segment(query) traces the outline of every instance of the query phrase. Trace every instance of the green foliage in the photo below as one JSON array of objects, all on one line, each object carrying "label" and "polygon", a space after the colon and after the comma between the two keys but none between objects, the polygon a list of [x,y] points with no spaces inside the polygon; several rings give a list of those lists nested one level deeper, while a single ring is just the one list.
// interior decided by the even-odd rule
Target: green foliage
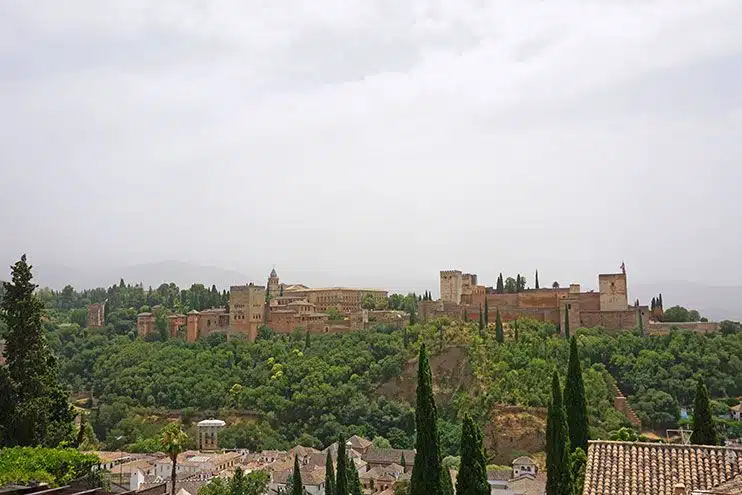
[{"label": "green foliage", "polygon": [[724,336],[732,335],[739,332],[742,327],[742,325],[738,322],[727,320],[723,320],[725,321],[720,322],[720,331]]},{"label": "green foliage", "polygon": [[536,270],[535,279],[535,289],[540,289],[539,283],[538,270]]},{"label": "green foliage", "polygon": [[337,442],[338,446],[337,455],[337,469],[335,487],[335,495],[350,495],[348,479],[349,475],[347,465],[349,461],[346,452],[346,441],[344,435],[339,435]]},{"label": "green foliage", "polygon": [[570,338],[570,336],[569,313],[568,308],[565,308],[565,316],[563,326],[563,330],[565,338],[568,339]]},{"label": "green foliage", "polygon": [[481,432],[469,415],[466,415],[463,422],[460,447],[461,455],[461,463],[457,478],[456,493],[462,494],[479,495],[488,495],[491,491],[487,480],[486,463],[482,443],[482,436]]},{"label": "green foliage", "polygon": [[92,467],[96,466],[100,461],[97,456],[90,454],[84,454],[72,448],[57,449],[34,447],[13,447],[0,449],[0,486],[7,484],[26,484],[32,481],[45,482],[56,486],[63,485],[73,480],[89,474]]},{"label": "green foliage", "polygon": [[587,458],[587,454],[580,448],[576,448],[570,455],[569,463],[574,495],[582,495],[584,483]]},{"label": "green foliage", "polygon": [[272,428],[270,424],[264,421],[247,421],[228,426],[219,432],[219,439],[220,445],[224,448],[243,448],[251,451],[272,450],[282,450],[289,447],[288,443],[281,439],[279,433]]},{"label": "green foliage", "polygon": [[325,495],[336,495],[336,490],[335,486],[336,482],[332,458],[330,451],[328,450],[326,457],[325,489]]},{"label": "green foliage", "polygon": [[418,378],[415,416],[416,420],[416,458],[412,473],[410,488],[410,495],[438,495],[443,493],[441,474],[442,473],[440,452],[438,442],[437,419],[437,412],[432,389],[432,378],[425,343],[420,348],[418,366]]},{"label": "green foliage", "polygon": [[348,469],[347,471],[348,475],[348,486],[351,495],[363,495],[362,491],[362,487],[357,469],[355,464],[352,459],[348,459],[347,463]]},{"label": "green foliage", "polygon": [[487,299],[485,296],[484,313],[484,327],[488,329],[489,323],[489,308]]},{"label": "green foliage", "polygon": [[701,320],[701,316],[697,310],[689,310],[681,306],[674,306],[664,311],[662,319],[665,322],[696,322]]},{"label": "green foliage", "polygon": [[304,495],[304,491],[302,483],[301,475],[299,467],[298,457],[295,454],[294,459],[294,463],[292,479],[290,495]]},{"label": "green foliage", "polygon": [[188,439],[187,434],[181,430],[180,426],[176,423],[170,423],[162,429],[161,436],[161,443],[163,450],[168,456],[172,462],[171,477],[171,495],[175,495],[177,464],[177,456],[185,450]]},{"label": "green foliage", "polygon": [[567,421],[569,430],[570,446],[571,450],[582,449],[583,453],[587,451],[589,433],[588,432],[588,413],[581,365],[579,357],[576,337],[573,336],[570,340],[570,351],[566,383],[564,393],[564,404],[566,405]]},{"label": "green foliage", "polygon": [[669,394],[663,391],[652,388],[641,391],[630,398],[630,402],[636,413],[642,422],[643,426],[655,429],[662,429],[672,427],[676,425],[680,417],[680,410],[677,401]]},{"label": "green foliage", "polygon": [[505,280],[504,285],[504,292],[507,293],[514,293],[518,292],[518,285],[516,279],[512,278],[513,277],[509,277]]},{"label": "green foliage", "polygon": [[548,408],[546,438],[546,459],[547,481],[546,491],[548,495],[572,495],[572,482],[569,461],[569,435],[565,409],[562,400],[562,392],[559,382],[558,375],[554,373],[552,381],[552,401]]},{"label": "green foliage", "polygon": [[211,479],[208,484],[202,486],[198,491],[198,495],[263,495],[266,491],[270,480],[270,476],[266,471],[258,470],[245,474],[238,465],[232,478],[228,480],[217,476]]},{"label": "green foliage", "polygon": [[58,383],[56,361],[47,344],[42,327],[43,306],[41,300],[33,293],[37,286],[32,281],[31,266],[27,264],[25,254],[12,268],[12,279],[10,283],[3,282],[4,294],[0,308],[0,320],[4,322],[4,332],[0,337],[4,337],[7,366],[0,367],[0,446],[41,446],[55,447],[64,441],[73,442],[72,421],[74,417],[71,406],[67,403],[67,391]]},{"label": "green foliage", "polygon": [[372,442],[375,447],[380,448],[391,448],[391,444],[390,444],[389,440],[382,436],[377,436],[373,438]]},{"label": "green foliage", "polygon": [[500,294],[504,293],[504,286],[503,277],[502,273],[500,273],[497,279],[496,286],[496,293]]},{"label": "green foliage", "polygon": [[331,307],[327,309],[328,320],[333,321],[340,321],[344,320],[345,316],[336,308],[335,307]]},{"label": "green foliage", "polygon": [[496,338],[497,343],[504,343],[504,333],[503,326],[500,313],[498,307],[496,314],[495,330]]},{"label": "green foliage", "polygon": [[690,439],[691,443],[699,445],[718,445],[719,441],[718,435],[715,427],[709,402],[708,392],[703,381],[699,379],[697,384],[697,388],[693,410],[693,419],[692,428],[693,432]]},{"label": "green foliage", "polygon": [[141,438],[132,444],[126,447],[128,452],[137,453],[154,453],[162,451],[162,447],[161,440],[155,436],[150,438]]}]

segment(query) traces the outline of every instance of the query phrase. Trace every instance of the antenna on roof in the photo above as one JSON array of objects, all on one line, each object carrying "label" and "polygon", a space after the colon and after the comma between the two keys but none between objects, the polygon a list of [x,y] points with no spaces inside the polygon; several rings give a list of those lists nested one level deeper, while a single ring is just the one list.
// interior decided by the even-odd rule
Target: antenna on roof
[{"label": "antenna on roof", "polygon": [[693,430],[688,429],[684,428],[678,429],[667,429],[666,434],[667,442],[671,444],[671,434],[680,436],[682,446],[683,445],[689,445],[691,436],[692,436]]}]

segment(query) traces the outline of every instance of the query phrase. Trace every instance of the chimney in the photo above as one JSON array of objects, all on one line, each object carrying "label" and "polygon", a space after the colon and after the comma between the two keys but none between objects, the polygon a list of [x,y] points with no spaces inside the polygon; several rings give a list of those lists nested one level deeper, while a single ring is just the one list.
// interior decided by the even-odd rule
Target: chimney
[{"label": "chimney", "polygon": [[686,495],[686,489],[684,484],[682,483],[675,483],[673,491],[673,495]]}]

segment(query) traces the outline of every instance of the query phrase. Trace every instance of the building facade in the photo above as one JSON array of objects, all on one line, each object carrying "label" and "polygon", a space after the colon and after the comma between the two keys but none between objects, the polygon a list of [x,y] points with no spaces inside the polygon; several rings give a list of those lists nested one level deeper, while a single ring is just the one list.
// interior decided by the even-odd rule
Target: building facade
[{"label": "building facade", "polygon": [[529,317],[542,321],[551,322],[562,328],[568,320],[570,328],[601,326],[610,330],[632,329],[641,326],[649,329],[650,313],[648,306],[629,305],[626,273],[599,274],[599,291],[582,292],[580,284],[573,284],[565,288],[530,289],[515,293],[498,293],[477,283],[477,275],[465,274],[458,270],[440,271],[441,298],[437,301],[420,301],[418,310],[420,318],[425,321],[442,316],[473,321],[478,319],[480,308],[489,308],[488,320],[493,323],[498,309],[503,321],[511,321],[521,317]]}]

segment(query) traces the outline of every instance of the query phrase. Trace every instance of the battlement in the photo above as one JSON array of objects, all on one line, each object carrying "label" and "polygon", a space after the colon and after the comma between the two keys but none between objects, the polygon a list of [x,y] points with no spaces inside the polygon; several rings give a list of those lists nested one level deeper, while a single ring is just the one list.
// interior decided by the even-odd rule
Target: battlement
[{"label": "battlement", "polygon": [[440,272],[440,276],[443,277],[451,277],[462,276],[462,272],[459,270],[441,270]]}]

